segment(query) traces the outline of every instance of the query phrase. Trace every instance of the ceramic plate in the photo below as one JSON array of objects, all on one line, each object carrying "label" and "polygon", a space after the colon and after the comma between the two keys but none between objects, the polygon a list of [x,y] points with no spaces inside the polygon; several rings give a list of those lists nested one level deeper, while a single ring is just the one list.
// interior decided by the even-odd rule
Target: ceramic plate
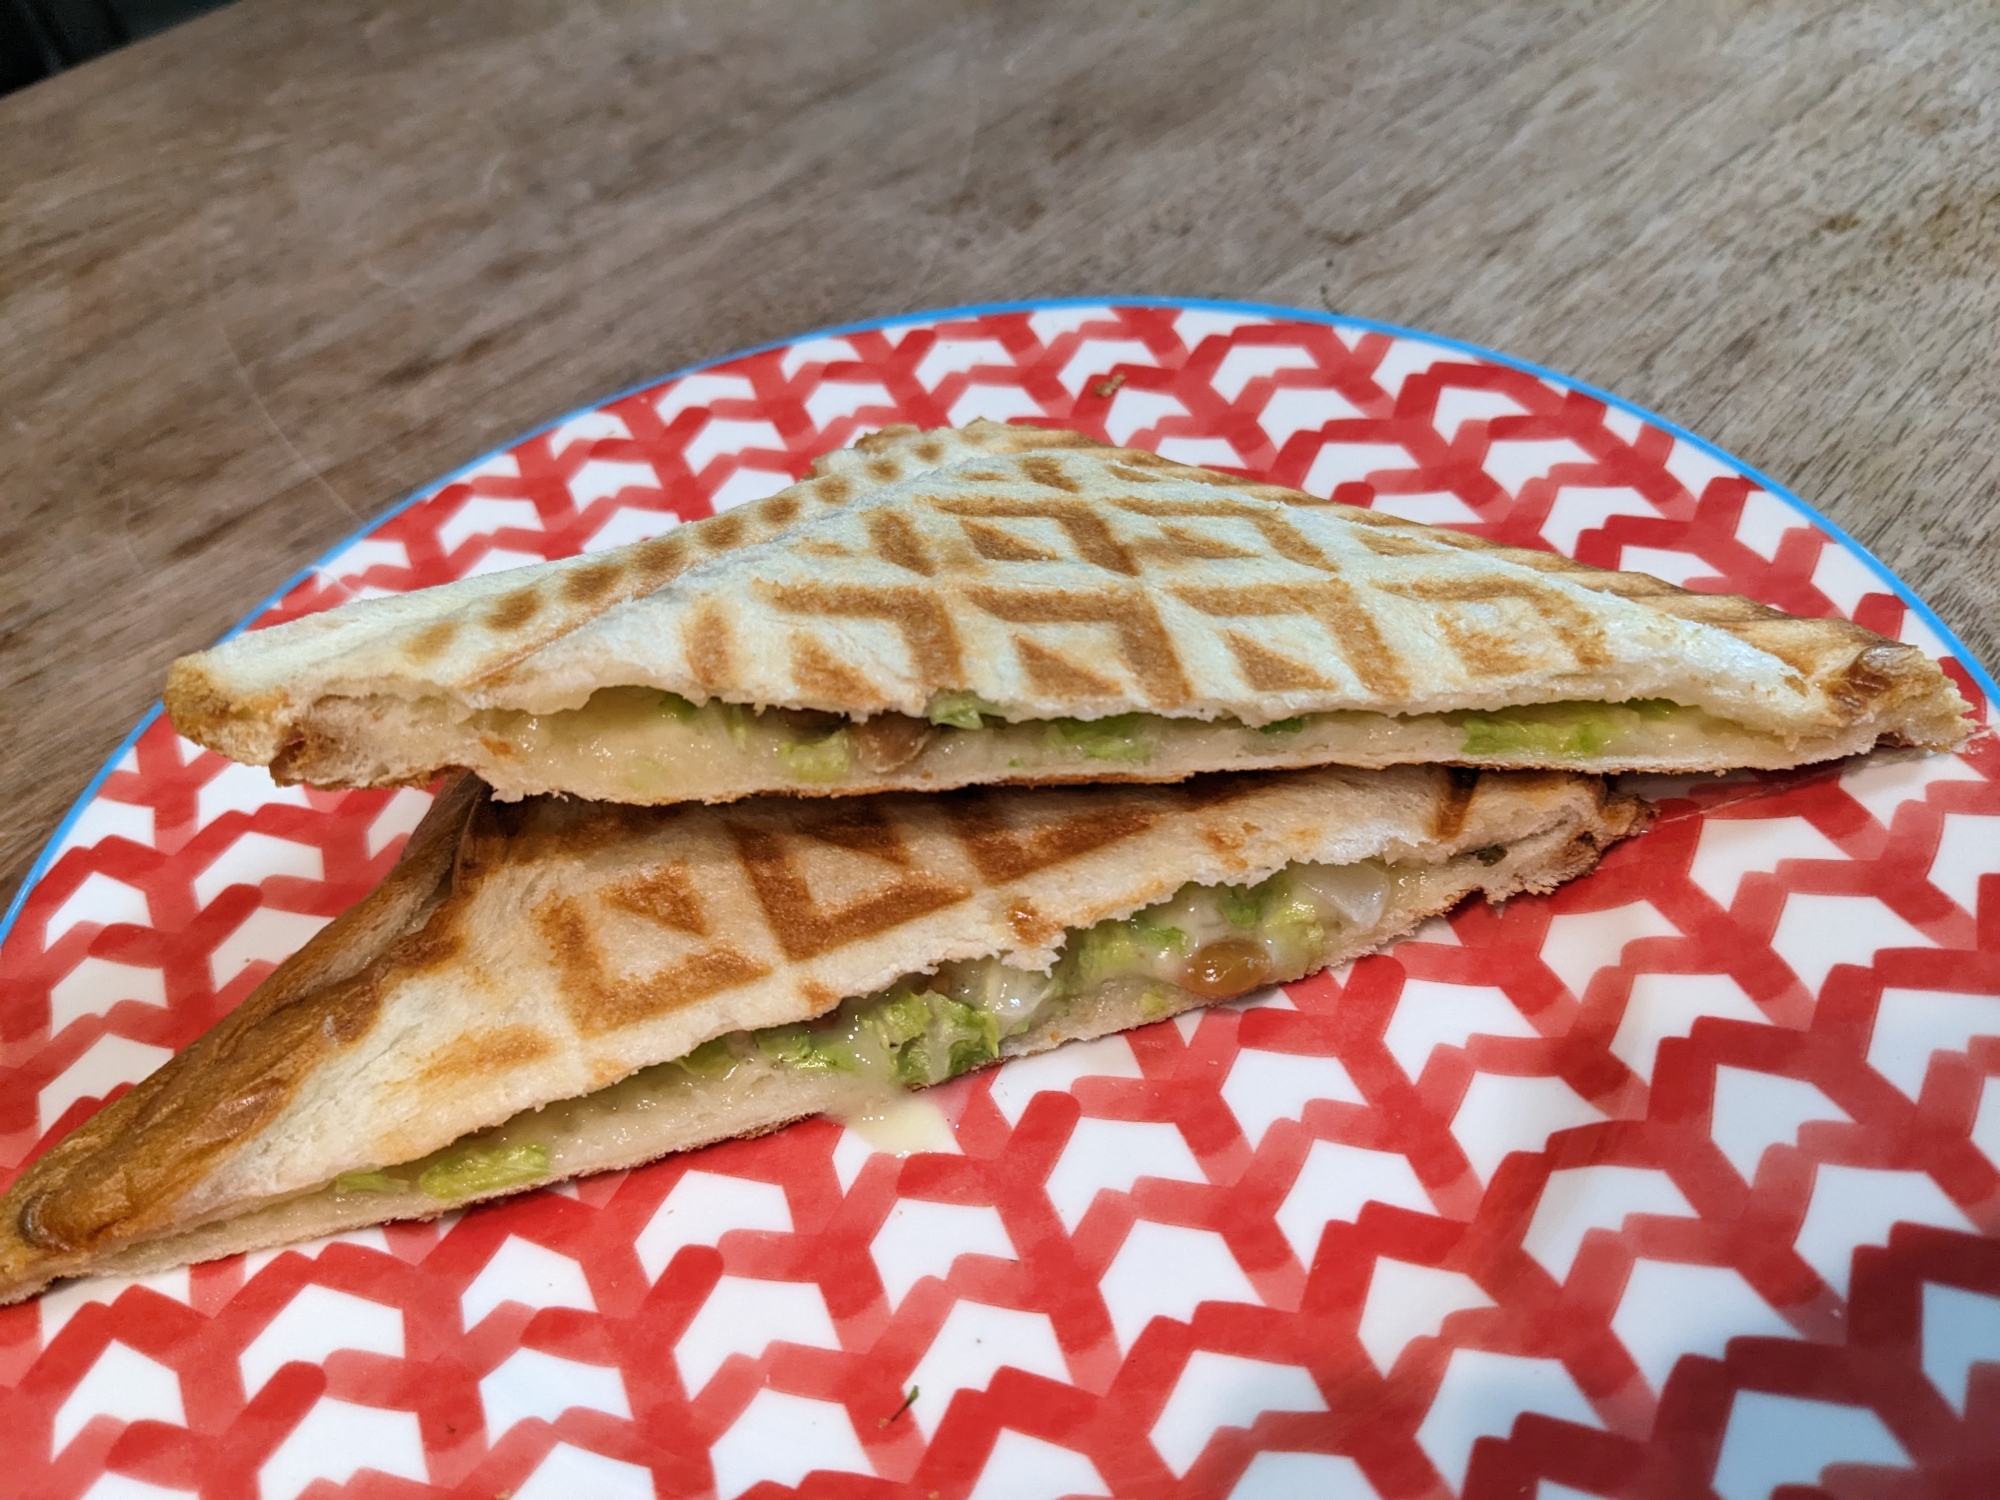
[{"label": "ceramic plate", "polygon": [[[1347,971],[946,1086],[955,1150],[894,1158],[824,1120],[468,1213],[126,1283],[85,1282],[0,1312],[0,1489],[43,1497],[602,1497],[1477,1496],[1764,1496],[1783,1484],[1867,1497],[2000,1494],[2000,754],[1989,734],[1966,752],[1782,777],[1665,784],[1661,824],[1552,897],[1470,909]],[[1047,421],[1411,518],[1867,625],[1939,656],[1984,717],[1993,685],[1911,592],[1796,498],[1668,421],[1521,362],[1389,327],[1274,308],[1139,300],[971,308],[837,330],[702,366],[579,412],[415,497],[285,588],[251,623],[640,539],[785,486],[818,454],[889,422]],[[155,716],[117,753],[40,862],[0,946],[0,1160],[12,1171],[191,1039],[386,872],[427,801],[418,791],[303,791],[194,748]]]}]

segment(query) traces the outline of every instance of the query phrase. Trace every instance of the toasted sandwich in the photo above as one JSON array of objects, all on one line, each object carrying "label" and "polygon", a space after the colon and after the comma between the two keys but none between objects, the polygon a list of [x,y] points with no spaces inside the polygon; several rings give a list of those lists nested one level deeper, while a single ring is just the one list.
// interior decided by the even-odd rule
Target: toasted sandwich
[{"label": "toasted sandwich", "polygon": [[165,699],[180,733],[286,781],[342,787],[427,783],[450,769],[473,769],[505,800],[551,791],[638,804],[729,800],[767,792],[834,795],[1000,783],[1169,782],[1207,771],[1404,764],[1681,772],[1790,767],[1888,745],[1951,748],[1968,733],[1967,704],[1923,652],[1843,621],[1797,618],[1739,597],[1688,592],[1642,574],[1610,572],[1056,432],[979,422],[961,431],[891,430],[821,460],[811,478],[777,495],[626,548],[355,604],[239,637],[174,664]]},{"label": "toasted sandwich", "polygon": [[1544,890],[1585,870],[1643,819],[1641,806],[1585,776],[1407,767],[1202,777],[1177,786],[972,789],[955,793],[647,808],[542,797],[501,804],[469,775],[441,794],[386,881],[269,976],[234,1013],[49,1150],[0,1201],[0,1302],[30,1296],[57,1277],[147,1271],[447,1209],[781,1125],[821,1111],[867,1119],[915,1090],[1002,1060],[1233,998],[1369,952],[1467,897]]}]

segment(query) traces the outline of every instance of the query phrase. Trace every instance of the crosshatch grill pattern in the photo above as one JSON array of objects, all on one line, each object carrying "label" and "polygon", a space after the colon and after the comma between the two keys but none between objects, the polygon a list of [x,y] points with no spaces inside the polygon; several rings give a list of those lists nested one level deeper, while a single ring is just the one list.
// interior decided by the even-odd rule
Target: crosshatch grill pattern
[{"label": "crosshatch grill pattern", "polygon": [[[1464,913],[1384,955],[1248,1008],[1224,1008],[947,1087],[960,1149],[897,1160],[822,1122],[447,1220],[125,1284],[84,1284],[0,1313],[0,1444],[26,1494],[415,1495],[1115,1495],[1756,1496],[1787,1483],[1841,1495],[1961,1495],[2000,1486],[2000,760],[1983,736],[1959,756],[1762,781],[1684,786],[1658,828],[1555,896]],[[868,427],[1028,417],[1481,536],[1861,624],[1943,654],[1921,618],[1797,511],[1700,447],[1553,381],[1410,337],[1201,307],[1049,307],[856,331],[732,360],[570,418],[390,518],[291,590],[264,618],[629,541],[772,492]],[[272,963],[381,878],[424,803],[421,793],[282,790],[152,725],[85,808],[0,949],[0,1160],[16,1167],[239,1000]]]},{"label": "crosshatch grill pattern", "polygon": [[[1510,676],[1600,670],[1615,660],[1606,625],[1583,599],[1531,574],[1460,575],[1439,588],[1422,560],[1450,550],[1416,533],[1342,526],[1334,508],[1275,509],[1291,492],[1239,497],[1208,488],[1206,476],[1055,451],[968,465],[958,477],[968,496],[913,496],[904,508],[818,516],[798,537],[768,543],[748,598],[726,585],[675,603],[656,598],[631,608],[656,611],[659,639],[687,638],[685,686],[722,690],[756,673],[756,699],[849,711],[921,711],[933,691],[969,687],[1009,703],[1183,713],[1197,699],[1241,712],[1262,705],[1262,693],[1341,693],[1344,700],[1392,704]],[[784,628],[830,618],[851,623],[844,653],[832,655],[818,634],[796,634],[778,651]],[[1393,637],[1424,641],[1444,683],[1423,682]],[[712,650],[703,650],[702,600],[719,596],[707,617],[728,633]],[[853,581],[823,585],[811,575],[837,559]],[[1229,625],[1257,618],[1262,643]],[[530,660],[507,675],[535,672]],[[704,656],[726,664],[704,671]]]}]

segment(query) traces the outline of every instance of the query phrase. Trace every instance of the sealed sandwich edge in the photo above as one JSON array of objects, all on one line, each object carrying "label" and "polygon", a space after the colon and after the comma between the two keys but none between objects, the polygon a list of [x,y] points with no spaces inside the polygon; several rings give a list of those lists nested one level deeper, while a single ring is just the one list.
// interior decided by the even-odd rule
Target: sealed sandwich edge
[{"label": "sealed sandwich edge", "polygon": [[421,939],[448,898],[464,832],[487,792],[474,778],[463,778],[446,788],[412,834],[402,857],[377,887],[278,966],[236,1009],[133,1088],[99,1110],[26,1169],[0,1200],[0,1287],[17,1281],[36,1262],[60,1265],[92,1260],[106,1242],[148,1238],[169,1221],[188,1190],[251,1139],[280,1108],[325,1050],[340,1045],[353,1019],[341,1015],[342,997],[365,996],[402,945]]}]

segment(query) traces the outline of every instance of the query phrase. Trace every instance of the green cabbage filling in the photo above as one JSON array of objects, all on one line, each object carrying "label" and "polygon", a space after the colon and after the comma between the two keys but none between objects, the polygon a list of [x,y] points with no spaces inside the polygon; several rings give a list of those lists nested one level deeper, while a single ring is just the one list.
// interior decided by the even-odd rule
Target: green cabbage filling
[{"label": "green cabbage filling", "polygon": [[1138,712],[1093,720],[1059,719],[1047,721],[1046,735],[1049,745],[1075,751],[1088,759],[1142,764],[1152,756],[1155,728],[1165,721]]},{"label": "green cabbage filling", "polygon": [[811,784],[830,784],[844,779],[850,770],[852,757],[848,733],[843,728],[816,740],[789,742],[778,746],[778,753],[788,772],[794,779]]},{"label": "green cabbage filling", "polygon": [[1610,742],[1614,727],[1605,719],[1591,719],[1565,724],[1522,720],[1506,715],[1467,715],[1461,723],[1466,735],[1461,748],[1463,754],[1480,757],[1527,756],[1539,758],[1586,758],[1600,753]]},{"label": "green cabbage filling", "polygon": [[1616,739],[1645,722],[1660,722],[1689,711],[1667,700],[1645,699],[1616,704],[1581,702],[1543,704],[1493,712],[1450,713],[1443,717],[1463,729],[1465,736],[1460,750],[1464,755],[1485,758],[1586,759],[1603,753]]},{"label": "green cabbage filling", "polygon": [[446,1201],[456,1201],[539,1180],[549,1174],[549,1150],[540,1143],[523,1143],[492,1150],[472,1148],[450,1153],[421,1172],[416,1186],[429,1197]]},{"label": "green cabbage filling", "polygon": [[700,707],[684,697],[671,692],[661,692],[658,707],[660,712],[665,716],[677,722],[686,723],[695,719],[701,711]]},{"label": "green cabbage filling", "polygon": [[[387,1168],[355,1171],[337,1176],[330,1185],[335,1194],[400,1194],[413,1187],[428,1197],[444,1203],[458,1202],[547,1179],[552,1161],[547,1147],[539,1143],[517,1143],[490,1148],[459,1144],[429,1157]],[[691,1056],[680,1064],[685,1067],[693,1061]]]},{"label": "green cabbage filling", "polygon": [[1342,931],[1378,922],[1391,890],[1404,876],[1372,861],[1343,867],[1293,866],[1253,886],[1187,886],[1167,900],[1069,933],[1047,973],[1014,968],[995,958],[948,963],[935,974],[908,976],[881,992],[848,1000],[818,1020],[717,1037],[680,1061],[679,1067],[702,1078],[726,1077],[738,1066],[749,1065],[919,1087],[934,1084],[997,1060],[1004,1043],[1107,985],[1129,984],[1143,1015],[1165,1014],[1177,988],[1215,999],[1301,976],[1320,967]]},{"label": "green cabbage filling", "polygon": [[1000,718],[1000,711],[996,706],[970,692],[943,692],[933,696],[927,707],[927,719],[932,725],[967,730],[983,729],[987,717]]},{"label": "green cabbage filling", "polygon": [[333,1187],[335,1192],[344,1194],[397,1192],[407,1185],[382,1170],[364,1170],[342,1174],[334,1180]]}]

